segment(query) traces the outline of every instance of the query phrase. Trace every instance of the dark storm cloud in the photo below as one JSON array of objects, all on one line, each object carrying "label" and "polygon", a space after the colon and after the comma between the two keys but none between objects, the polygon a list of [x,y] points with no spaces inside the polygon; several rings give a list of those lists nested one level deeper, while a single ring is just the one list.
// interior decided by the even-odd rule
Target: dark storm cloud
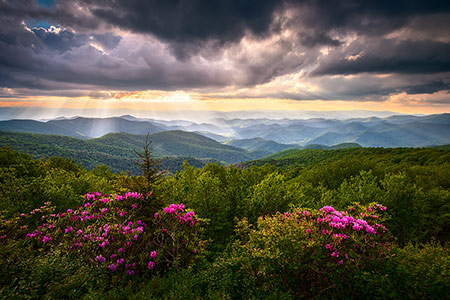
[{"label": "dark storm cloud", "polygon": [[320,86],[327,87],[320,92],[323,99],[334,100],[344,99],[353,100],[368,100],[383,101],[385,96],[405,92],[409,94],[423,94],[427,93],[431,94],[443,90],[448,90],[450,85],[450,72],[437,74],[398,74],[380,75],[367,73],[356,76],[353,75],[349,76],[327,76],[310,78],[312,82]]},{"label": "dark storm cloud", "polygon": [[[215,70],[205,71],[202,67],[190,62],[179,62],[170,58],[162,52],[161,45],[153,45],[149,43],[132,43],[127,47],[117,48],[118,39],[108,34],[77,34],[65,30],[50,32],[43,29],[26,29],[22,24],[15,24],[10,31],[3,33],[0,43],[0,83],[2,87],[17,88],[26,88],[40,90],[90,89],[97,89],[101,88],[130,90],[141,89],[176,89],[182,87],[211,86],[222,86],[227,84],[229,80],[223,76],[226,72]],[[107,49],[112,48],[121,52],[114,55],[104,54],[89,44],[94,42]]]},{"label": "dark storm cloud", "polygon": [[[305,1],[285,0],[172,0],[162,1],[118,0],[114,1],[96,0],[78,0],[44,1],[24,0],[8,1],[0,1],[0,86],[12,88],[33,88],[37,90],[115,89],[132,90],[161,89],[165,90],[240,87],[251,87],[269,82],[287,74],[303,72],[302,80],[316,82],[325,91],[319,94],[283,92],[272,93],[282,98],[299,99],[356,99],[405,91],[409,93],[430,93],[449,89],[448,73],[450,69],[450,1],[361,1],[351,0]],[[365,74],[391,74],[389,85],[382,79],[375,85],[365,84]],[[45,22],[55,25],[54,29],[26,28],[25,23]],[[403,78],[407,75],[421,75],[422,80],[405,83]],[[337,82],[330,77],[351,74],[357,76]],[[277,42],[265,42],[276,36]],[[134,40],[129,34],[142,37]]]},{"label": "dark storm cloud", "polygon": [[[297,22],[325,33],[333,29],[344,28],[365,32],[389,31],[407,22],[409,18],[437,13],[444,13],[450,10],[449,1],[389,1],[329,0],[325,1],[297,0],[168,0],[164,1],[152,0],[119,0],[115,1],[93,0],[73,0],[55,1],[53,5],[43,7],[33,0],[16,0],[0,2],[0,9],[6,14],[20,17],[43,18],[51,19],[65,25],[81,28],[93,28],[99,26],[101,19],[109,24],[137,32],[150,33],[164,39],[181,41],[214,39],[224,42],[235,41],[243,37],[248,30],[258,35],[268,34],[275,27],[272,23],[274,15],[277,11],[289,8],[300,11],[301,18]],[[75,24],[75,20],[83,21]]]},{"label": "dark storm cloud", "polygon": [[331,38],[327,34],[322,32],[317,32],[319,33],[310,34],[302,33],[299,38],[300,40],[301,45],[308,47],[314,47],[318,45],[329,46],[333,46],[335,47],[340,45],[341,43],[339,40]]},{"label": "dark storm cloud", "polygon": [[337,50],[323,59],[319,67],[313,73],[313,75],[324,75],[355,74],[368,72],[385,73],[437,73],[450,71],[450,43],[446,43],[435,41],[399,41],[391,39],[361,39],[354,42],[344,49]]},{"label": "dark storm cloud", "polygon": [[175,53],[180,58],[184,58],[197,49],[201,49],[201,44],[207,41],[214,40],[218,48],[229,42],[237,42],[249,32],[257,36],[263,36],[270,34],[273,14],[284,1],[272,0],[181,0],[169,0],[165,1],[151,0],[147,1],[137,0],[122,0],[114,1],[92,0],[72,0],[56,1],[52,7],[43,7],[31,0],[20,0],[18,1],[5,1],[0,3],[0,13],[18,18],[26,18],[50,20],[59,24],[80,30],[107,28],[112,26],[128,30],[132,32],[151,34],[171,44]]},{"label": "dark storm cloud", "polygon": [[[97,33],[77,32],[62,28],[27,28],[20,19],[7,17],[1,19],[0,28],[9,28],[2,32],[0,43],[0,57],[1,75],[0,82],[4,87],[17,88],[26,87],[44,90],[51,89],[73,89],[75,84],[85,85],[90,87],[132,90],[159,89],[170,90],[184,88],[222,87],[230,85],[253,85],[263,83],[289,70],[293,70],[304,63],[288,42],[276,41],[276,49],[266,49],[262,52],[250,53],[239,51],[232,57],[241,70],[236,70],[235,66],[228,70],[226,65],[213,66],[215,47],[214,42],[210,48],[202,47],[202,58],[213,62],[200,63],[196,60],[176,60],[161,42],[143,38],[125,42],[119,47],[121,38],[110,33]],[[112,53],[99,53],[92,44],[98,44]]]},{"label": "dark storm cloud", "polygon": [[412,86],[406,87],[404,90],[409,94],[429,94],[434,93],[441,90],[447,90],[449,87],[449,83],[446,83],[442,80],[436,80],[438,81],[434,81],[420,85],[420,84]]},{"label": "dark storm cloud", "polygon": [[248,30],[257,35],[265,34],[269,31],[272,20],[272,15],[281,2],[277,0],[249,0],[245,1],[239,0],[169,0],[165,1],[151,0],[147,1],[133,0],[120,0],[104,5],[98,5],[104,1],[88,1],[82,1],[89,5],[93,5],[92,12],[95,16],[105,20],[109,23],[138,32],[151,33],[166,40],[187,41],[207,40],[212,39],[224,42],[240,40]]},{"label": "dark storm cloud", "polygon": [[[145,1],[137,0],[119,0],[115,1],[93,0],[79,0],[78,4],[86,8],[94,16],[110,24],[136,32],[149,33],[167,41],[187,43],[211,40],[219,41],[220,46],[225,43],[238,41],[249,32],[263,37],[280,28],[279,20],[274,22],[276,13],[286,9],[296,10],[299,17],[291,22],[297,25],[297,29],[302,31],[302,26],[312,32],[304,37],[307,44],[312,42],[337,45],[337,41],[328,35],[331,30],[354,31],[364,34],[377,34],[389,32],[400,27],[408,22],[412,17],[450,12],[450,1],[389,1],[329,0],[325,1],[295,0],[171,0],[164,1],[152,0]],[[60,7],[67,9],[67,5]]]},{"label": "dark storm cloud", "polygon": [[397,1],[382,0],[376,1],[342,0],[312,1],[297,1],[288,1],[292,6],[299,9],[302,19],[298,21],[309,28],[313,28],[317,31],[322,32],[329,32],[333,30],[353,31],[361,33],[365,35],[369,34],[373,34],[377,35],[395,30],[405,24],[413,17],[448,12],[450,11],[450,5],[448,1],[407,1],[409,0]]}]

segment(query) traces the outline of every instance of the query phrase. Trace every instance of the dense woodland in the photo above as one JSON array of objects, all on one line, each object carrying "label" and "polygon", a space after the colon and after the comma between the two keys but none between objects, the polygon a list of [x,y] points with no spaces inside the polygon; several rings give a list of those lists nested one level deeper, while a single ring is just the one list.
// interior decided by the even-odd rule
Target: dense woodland
[{"label": "dense woodland", "polygon": [[227,166],[208,164],[199,169],[184,163],[181,171],[170,175],[162,174],[147,148],[142,151],[138,165],[141,175],[117,174],[102,165],[88,171],[68,158],[54,157],[39,160],[3,146],[0,150],[0,294],[6,299],[62,298],[67,299],[315,299],[345,298],[400,299],[449,298],[450,282],[450,149],[379,148],[287,150],[262,160]]},{"label": "dense woodland", "polygon": [[[81,139],[68,136],[57,135],[4,132],[0,131],[0,144],[31,155],[36,159],[57,156],[73,159],[77,163],[90,170],[101,164],[106,165],[114,174],[129,170],[134,175],[139,175],[139,168],[134,165],[133,161],[137,156],[134,150],[142,147],[146,140],[146,135],[137,135],[125,133],[109,133],[99,138],[87,139]],[[188,161],[191,166],[202,167],[209,163],[229,163],[258,158],[265,155],[256,155],[243,149],[228,146],[198,134],[180,131],[167,131],[148,135],[152,142],[150,146],[154,159],[163,159],[162,167],[173,173],[180,170],[184,160]]]}]

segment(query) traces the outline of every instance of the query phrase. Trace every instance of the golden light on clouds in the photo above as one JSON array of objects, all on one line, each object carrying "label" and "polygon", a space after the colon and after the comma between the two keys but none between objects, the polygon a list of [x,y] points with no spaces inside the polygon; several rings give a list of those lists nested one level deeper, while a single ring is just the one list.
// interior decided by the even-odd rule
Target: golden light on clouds
[{"label": "golden light on clouds", "polygon": [[165,92],[148,90],[149,91],[125,92],[118,92],[113,94],[113,100],[132,101],[130,102],[137,101],[142,101],[149,102],[149,101],[157,103],[158,102],[162,103],[173,102],[181,103],[190,102],[194,101],[189,93],[182,91]]},{"label": "golden light on clouds", "polygon": [[[95,93],[102,97],[90,96],[75,97],[39,96],[15,98],[11,97],[0,101],[0,107],[37,107],[57,109],[86,109],[102,111],[126,109],[138,111],[163,111],[167,112],[184,111],[247,111],[255,110],[264,111],[331,111],[354,110],[390,111],[401,113],[425,113],[429,114],[436,113],[450,112],[450,105],[444,100],[449,98],[449,94],[443,91],[432,94],[421,94],[409,95],[404,92],[388,96],[382,101],[373,101],[319,100],[294,100],[265,97],[257,98],[239,98],[236,93],[228,93],[224,92],[211,94],[185,91],[163,91],[150,90],[146,91],[127,92],[113,91],[106,91]],[[309,86],[308,89],[314,89],[314,86]],[[240,89],[241,93],[246,92]]]}]

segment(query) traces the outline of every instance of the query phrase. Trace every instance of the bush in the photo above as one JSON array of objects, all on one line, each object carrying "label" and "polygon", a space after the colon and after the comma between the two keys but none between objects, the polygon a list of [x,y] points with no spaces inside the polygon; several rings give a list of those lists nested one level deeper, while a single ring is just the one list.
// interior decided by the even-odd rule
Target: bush
[{"label": "bush", "polygon": [[[183,204],[173,204],[156,213],[150,218],[144,214],[146,202],[143,194],[133,193],[127,193],[123,195],[103,195],[99,193],[86,194],[85,204],[79,207],[55,214],[50,212],[52,208],[47,204],[39,209],[33,210],[30,215],[39,214],[41,223],[36,230],[27,234],[26,238],[35,242],[37,247],[42,247],[49,251],[61,251],[66,255],[74,255],[98,269],[103,269],[112,279],[117,280],[129,279],[141,275],[151,275],[158,271],[163,272],[173,266],[184,266],[192,262],[198,255],[204,244],[198,237],[199,222],[193,211],[185,211]],[[30,217],[24,214],[24,218]]]},{"label": "bush", "polygon": [[390,277],[398,291],[398,295],[405,299],[409,299],[413,298],[420,299],[449,299],[448,291],[450,290],[450,249],[434,242],[420,245],[409,244],[402,248],[397,248],[392,252],[395,254],[391,261],[392,269]]},{"label": "bush", "polygon": [[235,257],[249,278],[253,278],[254,282],[258,288],[264,291],[283,290],[289,291],[294,297],[310,297],[320,295],[326,296],[338,292],[346,292],[346,280],[350,274],[370,269],[374,264],[384,262],[390,255],[390,236],[382,224],[380,215],[387,209],[383,206],[376,203],[366,207],[356,204],[344,212],[336,211],[333,207],[326,206],[317,211],[311,211],[296,209],[290,212],[259,218],[257,228],[253,229],[246,220],[240,221],[238,232],[241,238],[240,242],[236,245]]}]

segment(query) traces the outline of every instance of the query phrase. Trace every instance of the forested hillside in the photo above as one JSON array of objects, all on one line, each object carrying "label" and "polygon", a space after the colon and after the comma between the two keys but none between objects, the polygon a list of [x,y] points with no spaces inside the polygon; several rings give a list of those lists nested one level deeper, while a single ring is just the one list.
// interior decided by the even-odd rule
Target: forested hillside
[{"label": "forested hillside", "polygon": [[261,298],[284,299],[312,298],[447,299],[450,280],[450,151],[443,149],[398,149],[288,150],[273,156],[270,162],[282,161],[278,167],[265,161],[263,166],[248,165],[244,168],[209,164],[201,168],[195,168],[186,163],[178,174],[161,177],[148,157],[140,161],[144,176],[117,175],[104,166],[88,171],[70,160],[54,157],[47,160],[35,160],[26,155],[2,146],[0,150],[0,210],[2,214],[0,232],[0,284],[2,295],[7,298],[124,299],[134,298],[197,299],[240,299]]},{"label": "forested hillside", "polygon": [[[350,161],[359,165],[364,165],[365,163],[386,165],[395,168],[401,163],[406,163],[410,161],[414,161],[421,164],[437,164],[448,161],[450,157],[447,151],[449,146],[440,146],[431,148],[355,148],[331,150],[317,149],[311,149],[303,150],[291,149],[279,152],[268,156],[262,159],[244,162],[240,165],[241,167],[258,166],[262,166],[265,164],[270,164],[286,170],[302,168],[321,163],[327,163],[343,159],[344,164]],[[356,162],[355,158],[361,159]]]},{"label": "forested hillside", "polygon": [[[133,174],[137,174],[138,169],[133,163],[137,157],[135,150],[139,151],[146,140],[146,136],[123,133],[111,133],[99,138],[91,139],[79,139],[67,136],[4,132],[0,131],[0,145],[7,146],[19,151],[28,153],[35,158],[48,158],[52,156],[59,156],[72,159],[88,169],[92,169],[101,164],[105,165],[116,173],[129,171]],[[183,160],[187,160],[196,167],[200,167],[212,162],[229,164],[256,158],[264,156],[255,152],[250,152],[246,150],[225,145],[198,134],[180,131],[167,131],[153,134],[148,137],[151,142],[150,148],[154,157],[162,160],[163,167],[172,172],[180,171]]]},{"label": "forested hillside", "polygon": [[274,153],[289,149],[338,149],[357,148],[361,148],[361,145],[354,143],[343,143],[330,146],[323,145],[317,144],[309,144],[305,146],[301,146],[296,144],[283,144],[277,143],[273,141],[260,138],[254,138],[252,139],[240,139],[236,140],[226,141],[225,144],[230,145],[236,147],[242,148],[249,151],[258,151],[266,155],[274,154]]}]

